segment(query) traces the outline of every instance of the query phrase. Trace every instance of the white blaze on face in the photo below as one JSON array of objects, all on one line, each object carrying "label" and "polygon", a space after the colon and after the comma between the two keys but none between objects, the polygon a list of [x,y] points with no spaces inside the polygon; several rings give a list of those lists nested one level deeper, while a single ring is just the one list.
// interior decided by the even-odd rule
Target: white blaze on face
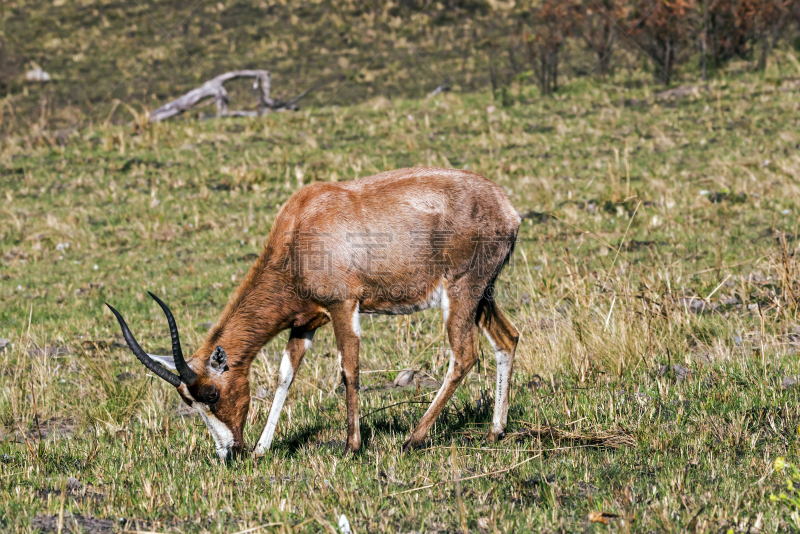
[{"label": "white blaze on face", "polygon": [[181,384],[183,394],[192,401],[192,406],[199,414],[206,424],[208,429],[211,434],[215,444],[216,451],[221,460],[226,460],[229,458],[234,442],[233,432],[221,421],[217,418],[206,404],[196,401],[191,394],[185,385]]}]

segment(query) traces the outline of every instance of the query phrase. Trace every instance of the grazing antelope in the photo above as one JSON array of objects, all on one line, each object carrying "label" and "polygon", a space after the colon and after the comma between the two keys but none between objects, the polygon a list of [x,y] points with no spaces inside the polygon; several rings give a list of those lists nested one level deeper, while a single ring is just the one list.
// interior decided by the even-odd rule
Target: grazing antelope
[{"label": "grazing antelope", "polygon": [[510,378],[519,333],[498,308],[493,295],[495,280],[512,253],[521,220],[501,188],[482,176],[469,171],[435,168],[413,168],[391,171],[350,182],[312,184],[301,189],[289,199],[278,214],[265,247],[204,342],[187,362],[183,357],[176,323],[166,304],[151,294],[166,315],[172,339],[172,357],[148,355],[137,343],[121,315],[110,306],[133,353],[149,370],[176,387],[184,402],[198,410],[213,437],[219,457],[228,460],[242,451],[244,426],[250,403],[249,369],[259,350],[282,330],[291,329],[280,367],[278,385],[266,424],[253,453],[260,457],[270,446],[288,391],[317,328],[332,322],[338,350],[339,368],[346,392],[347,422],[346,451],[356,451],[362,446],[358,420],[360,314],[405,314],[440,306],[451,349],[449,367],[437,395],[403,446],[404,451],[422,443],[433,423],[477,359],[474,331],[479,326],[495,351],[497,366],[495,405],[488,440],[501,439],[507,420]]}]

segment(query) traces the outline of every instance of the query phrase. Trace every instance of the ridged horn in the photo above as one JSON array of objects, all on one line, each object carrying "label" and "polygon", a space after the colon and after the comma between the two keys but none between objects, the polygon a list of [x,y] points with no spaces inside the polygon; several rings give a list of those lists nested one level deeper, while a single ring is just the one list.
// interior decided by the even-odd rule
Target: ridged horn
[{"label": "ridged horn", "polygon": [[173,356],[175,367],[184,383],[191,386],[197,379],[197,375],[188,365],[185,361],[182,351],[177,326],[174,317],[166,304],[149,290],[148,293],[158,304],[166,316],[171,336]]},{"label": "ridged horn", "polygon": [[134,337],[120,313],[111,306],[110,304],[106,303],[119,322],[125,340],[130,349],[143,365],[157,376],[161,378],[177,388],[181,385],[181,378],[173,374],[150,358],[146,352],[142,349]]}]

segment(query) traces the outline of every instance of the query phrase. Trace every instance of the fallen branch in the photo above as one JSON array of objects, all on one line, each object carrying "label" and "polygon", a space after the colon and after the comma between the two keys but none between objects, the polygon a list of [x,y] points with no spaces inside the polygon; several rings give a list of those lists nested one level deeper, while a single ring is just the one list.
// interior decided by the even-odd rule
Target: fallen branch
[{"label": "fallen branch", "polygon": [[[210,98],[214,99],[217,109],[217,117],[243,117],[260,116],[272,110],[299,110],[297,103],[310,92],[313,88],[308,89],[289,101],[274,100],[270,97],[271,83],[271,75],[269,71],[263,70],[241,70],[226,73],[218,76],[178,98],[149,113],[150,122],[157,122],[165,120],[180,114]],[[258,105],[258,111],[228,110],[229,99],[228,94],[223,85],[224,83],[239,78],[254,78],[253,89]]]}]

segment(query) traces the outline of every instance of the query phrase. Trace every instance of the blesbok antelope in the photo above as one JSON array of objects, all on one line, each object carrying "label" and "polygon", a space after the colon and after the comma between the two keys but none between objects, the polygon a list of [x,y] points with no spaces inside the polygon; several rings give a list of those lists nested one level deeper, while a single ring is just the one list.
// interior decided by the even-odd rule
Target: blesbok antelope
[{"label": "blesbok antelope", "polygon": [[360,314],[405,314],[440,306],[451,349],[449,367],[437,395],[403,446],[403,451],[422,443],[434,422],[477,358],[474,329],[480,326],[495,351],[497,366],[495,405],[488,440],[501,438],[507,421],[510,378],[519,333],[499,309],[493,295],[495,280],[512,253],[521,220],[501,188],[482,176],[468,171],[434,168],[414,168],[391,171],[350,182],[311,184],[294,193],[277,215],[265,247],[202,345],[187,362],[183,357],[176,323],[166,304],[151,294],[166,315],[172,339],[172,357],[148,355],[137,343],[121,315],[112,308],[129,348],[148,369],[177,388],[182,400],[201,414],[213,438],[220,458],[229,459],[243,450],[243,431],[250,403],[249,369],[259,350],[282,330],[291,329],[280,367],[278,383],[267,422],[253,453],[259,457],[270,447],[286,396],[317,329],[331,321],[338,350],[339,368],[346,392],[347,424],[346,451],[356,451],[362,446],[358,419]]}]

